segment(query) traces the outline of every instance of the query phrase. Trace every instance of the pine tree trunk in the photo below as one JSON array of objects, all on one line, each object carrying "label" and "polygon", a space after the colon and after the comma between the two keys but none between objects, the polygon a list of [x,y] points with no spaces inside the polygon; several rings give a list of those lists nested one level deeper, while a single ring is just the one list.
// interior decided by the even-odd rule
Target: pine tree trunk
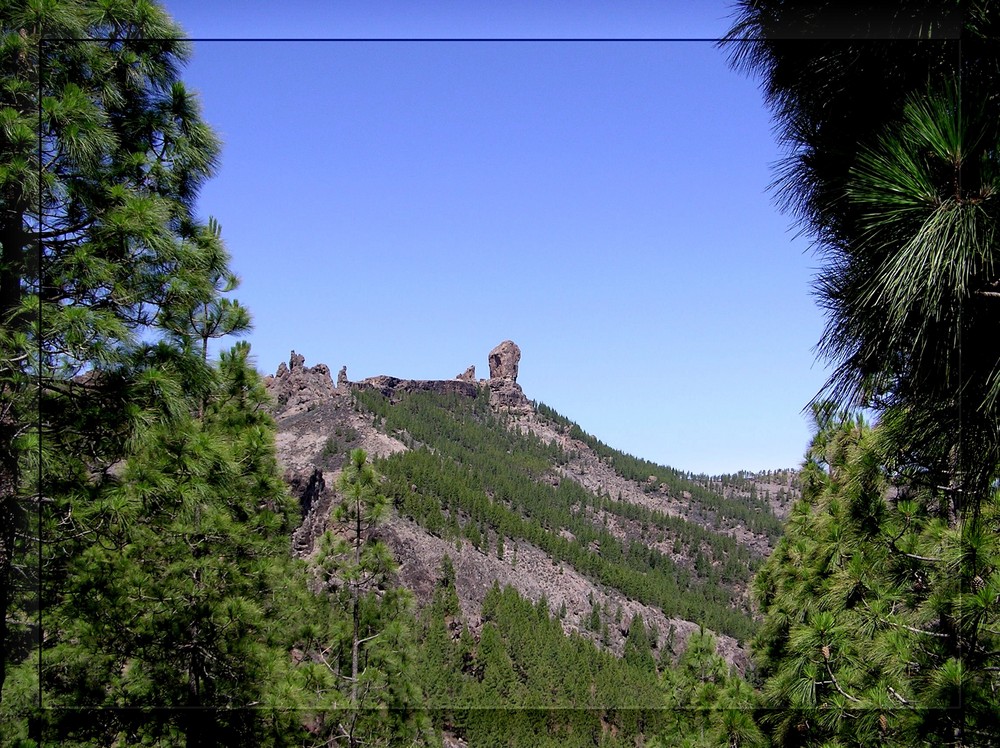
[{"label": "pine tree trunk", "polygon": [[[360,645],[360,599],[359,580],[355,580],[352,592],[353,623],[352,640],[351,700],[351,705],[354,712],[352,719],[352,727],[350,741],[352,748],[356,745],[353,725],[357,723],[359,709],[358,694],[359,653]],[[355,508],[355,568],[360,570],[361,536],[361,514],[362,508],[359,500]]]},{"label": "pine tree trunk", "polygon": [[[351,704],[353,712],[350,744],[353,748],[357,743],[353,732],[359,716],[358,682],[359,666],[360,634],[360,579],[354,581],[352,593],[353,621],[352,654],[351,691]],[[360,573],[361,563],[362,528],[362,507],[360,499],[356,502],[355,511],[355,567]]]},{"label": "pine tree trunk", "polygon": [[354,733],[354,726],[359,718],[358,687],[359,655],[359,639],[360,617],[359,602],[357,598],[357,591],[355,590],[355,598],[353,608],[352,672],[351,689],[352,725],[350,737],[350,744],[353,748],[356,744]]}]

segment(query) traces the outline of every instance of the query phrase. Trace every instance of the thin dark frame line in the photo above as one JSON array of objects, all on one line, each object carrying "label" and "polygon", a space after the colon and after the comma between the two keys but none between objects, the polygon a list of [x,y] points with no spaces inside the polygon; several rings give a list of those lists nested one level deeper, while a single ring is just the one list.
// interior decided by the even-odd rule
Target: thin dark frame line
[{"label": "thin dark frame line", "polygon": [[766,37],[749,36],[745,37],[390,37],[191,37],[187,36],[171,37],[149,36],[138,39],[127,39],[100,37],[64,37],[50,36],[44,41],[77,43],[90,42],[138,43],[163,41],[198,42],[270,42],[287,43],[310,42],[466,42],[478,43],[499,42],[509,43],[528,42],[565,43],[578,42],[584,43],[597,42],[623,42],[636,43],[647,42],[666,43],[681,42],[766,41]]},{"label": "thin dark frame line", "polygon": [[[191,37],[145,37],[141,39],[114,39],[98,37],[40,37],[37,46],[39,57],[39,76],[37,81],[38,147],[38,177],[40,186],[44,175],[41,155],[43,147],[42,136],[43,115],[42,100],[42,87],[45,59],[42,50],[44,43],[109,43],[120,42],[124,44],[163,41],[175,41],[191,43],[352,43],[658,43],[711,43],[716,45],[768,41],[840,41],[880,43],[890,41],[939,42],[958,41],[958,60],[962,59],[960,35],[927,39],[887,36],[869,37],[830,36],[809,36],[769,37],[754,36],[742,37],[457,37]],[[43,474],[42,457],[42,427],[41,404],[42,380],[41,358],[43,353],[42,318],[42,304],[38,304],[37,316],[39,331],[37,346],[39,364],[36,371],[37,388],[36,407],[38,430],[38,496],[36,511],[38,524],[37,581],[38,607],[38,710],[43,711],[42,615],[43,611],[41,590],[42,582],[44,540],[42,530],[43,514],[41,496]],[[39,273],[38,292],[41,297],[43,250],[44,241],[40,235],[36,245]],[[43,217],[42,189],[38,191],[38,216]],[[962,425],[961,402],[959,398],[959,429]],[[959,366],[961,379],[961,344],[959,350]],[[41,742],[41,733],[36,738]]]}]

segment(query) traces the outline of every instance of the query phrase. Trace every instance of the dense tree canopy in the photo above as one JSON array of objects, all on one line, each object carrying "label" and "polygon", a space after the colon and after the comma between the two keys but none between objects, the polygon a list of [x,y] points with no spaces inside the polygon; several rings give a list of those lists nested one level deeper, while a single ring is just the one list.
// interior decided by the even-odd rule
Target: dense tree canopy
[{"label": "dense tree canopy", "polygon": [[[901,2],[892,7],[756,0],[739,3],[740,17],[727,43],[734,63],[760,75],[789,154],[775,181],[781,197],[812,235],[823,262],[815,289],[829,319],[818,350],[835,368],[822,399],[813,404],[818,430],[804,469],[804,499],[795,509],[782,542],[755,582],[766,623],[757,641],[770,731],[784,744],[980,745],[995,741],[987,716],[998,711],[996,489],[1000,468],[1000,355],[993,339],[1000,319],[1000,266],[997,262],[1000,132],[1000,15],[993,4]],[[877,420],[873,429],[844,408],[867,407]]]},{"label": "dense tree canopy", "polygon": [[[700,621],[718,632],[747,640],[753,627],[736,585],[748,580],[753,558],[735,539],[710,531],[687,520],[587,491],[577,481],[563,480],[556,487],[543,478],[551,465],[567,458],[557,444],[509,429],[491,410],[485,393],[478,400],[412,392],[393,403],[378,392],[357,390],[356,400],[383,420],[389,432],[405,432],[415,448],[377,461],[378,468],[388,479],[385,490],[403,515],[414,518],[434,534],[466,537],[477,548],[485,548],[487,537],[495,537],[502,550],[502,537],[524,539],[596,581],[663,610],[666,614]],[[689,569],[647,542],[618,537],[580,508],[589,508],[621,519],[635,521],[648,533],[672,537],[701,563]],[[626,456],[609,449],[610,455],[627,462]]]},{"label": "dense tree canopy", "polygon": [[[204,364],[187,355],[197,341],[196,329],[173,324],[188,311],[217,302],[228,259],[217,231],[192,213],[198,188],[211,173],[218,156],[218,140],[200,118],[197,103],[176,76],[187,50],[178,27],[153,3],[7,2],[0,7],[0,246],[0,528],[0,565],[4,653],[22,651],[37,580],[28,562],[30,539],[45,535],[52,553],[41,573],[51,579],[64,561],[58,540],[62,532],[76,533],[69,496],[93,492],[146,428],[181,411],[183,392],[206,396],[212,376]],[[159,344],[170,334],[173,345]]]},{"label": "dense tree canopy", "polygon": [[1000,591],[1000,528],[995,495],[983,502],[977,520],[954,524],[935,510],[934,493],[914,482],[894,487],[884,469],[887,444],[880,429],[872,429],[861,419],[830,408],[816,408],[818,430],[804,470],[805,496],[795,507],[782,540],[755,580],[755,591],[766,620],[755,644],[769,726],[780,744],[817,744],[838,739],[846,744],[919,745],[992,744],[991,722],[997,708],[996,690],[998,598]]},{"label": "dense tree canopy", "polygon": [[288,651],[307,639],[296,617],[275,617],[277,608],[317,615],[304,570],[289,557],[290,508],[274,455],[273,424],[261,409],[265,394],[243,344],[209,362],[207,339],[248,329],[249,313],[224,294],[237,286],[217,223],[200,219],[193,210],[199,187],[211,175],[218,158],[219,144],[177,75],[188,51],[181,32],[158,6],[149,2],[66,2],[0,3],[0,570],[2,594],[0,733],[9,744],[32,740],[48,744],[175,743],[202,744],[301,741],[303,726],[294,710],[306,704],[302,668],[294,668]]}]

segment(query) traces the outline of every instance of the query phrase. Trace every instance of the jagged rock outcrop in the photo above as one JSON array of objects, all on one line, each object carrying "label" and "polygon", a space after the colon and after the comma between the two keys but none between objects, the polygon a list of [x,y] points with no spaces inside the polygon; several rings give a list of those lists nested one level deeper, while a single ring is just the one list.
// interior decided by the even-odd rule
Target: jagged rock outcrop
[{"label": "jagged rock outcrop", "polygon": [[519,347],[512,341],[506,340],[494,348],[488,355],[490,374],[489,380],[476,380],[475,365],[471,366],[452,380],[412,380],[382,375],[351,383],[347,377],[347,367],[343,366],[338,373],[336,388],[332,381],[329,368],[324,364],[306,368],[304,356],[292,350],[288,365],[281,363],[275,374],[264,378],[264,383],[274,402],[276,417],[286,418],[310,411],[333,397],[346,394],[351,387],[363,387],[377,390],[387,397],[392,398],[400,393],[427,391],[475,398],[484,384],[488,388],[492,407],[512,411],[527,411],[531,405],[516,382],[521,354]]},{"label": "jagged rock outcrop", "polygon": [[282,417],[287,417],[311,410],[339,394],[332,380],[329,367],[324,364],[318,364],[311,368],[304,365],[305,357],[292,350],[288,366],[282,362],[273,376],[263,377],[263,383],[274,403],[275,412]]},{"label": "jagged rock outcrop", "polygon": [[293,554],[303,557],[311,553],[319,536],[325,531],[331,510],[332,492],[327,490],[323,471],[314,467],[311,473],[294,471],[286,472],[284,479],[290,490],[291,495],[298,500],[301,512],[302,522],[294,532],[292,538]]},{"label": "jagged rock outcrop", "polygon": [[491,406],[495,409],[500,409],[512,412],[520,412],[527,413],[531,411],[531,404],[524,394],[522,388],[514,380],[504,379],[490,379],[488,382]]},{"label": "jagged rock outcrop", "polygon": [[512,341],[506,340],[495,347],[489,354],[488,359],[490,371],[490,378],[487,382],[490,394],[490,402],[492,407],[513,412],[522,412],[527,413],[531,407],[520,386],[516,382],[521,353],[519,347]]},{"label": "jagged rock outcrop", "polygon": [[521,355],[519,347],[512,340],[505,340],[494,348],[488,355],[488,359],[490,374],[490,379],[508,379],[515,382],[518,375],[518,367]]}]

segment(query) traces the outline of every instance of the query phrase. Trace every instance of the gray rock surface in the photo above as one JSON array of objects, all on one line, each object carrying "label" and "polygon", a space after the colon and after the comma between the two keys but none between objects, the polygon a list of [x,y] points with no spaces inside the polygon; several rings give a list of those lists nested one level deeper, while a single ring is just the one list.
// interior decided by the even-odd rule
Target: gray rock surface
[{"label": "gray rock surface", "polygon": [[316,540],[325,531],[331,508],[332,493],[327,490],[323,471],[313,466],[312,472],[286,471],[284,479],[292,494],[299,502],[302,522],[292,536],[293,553],[298,556],[305,556],[313,550]]},{"label": "gray rock surface", "polygon": [[488,358],[490,373],[490,379],[508,379],[515,382],[518,375],[518,367],[521,355],[519,347],[512,341],[506,340],[499,344],[489,353]]},{"label": "gray rock surface", "polygon": [[263,377],[263,382],[274,403],[276,413],[285,417],[308,411],[327,401],[338,394],[331,378],[329,367],[322,363],[312,368],[304,366],[305,357],[292,350],[288,366],[283,363],[279,364],[275,375]]},{"label": "gray rock surface", "polygon": [[435,392],[441,394],[453,394],[473,398],[477,396],[478,386],[476,382],[458,379],[446,380],[411,380],[381,375],[368,378],[356,383],[355,386],[364,387],[378,390],[385,396],[391,399],[398,393],[425,391]]}]

